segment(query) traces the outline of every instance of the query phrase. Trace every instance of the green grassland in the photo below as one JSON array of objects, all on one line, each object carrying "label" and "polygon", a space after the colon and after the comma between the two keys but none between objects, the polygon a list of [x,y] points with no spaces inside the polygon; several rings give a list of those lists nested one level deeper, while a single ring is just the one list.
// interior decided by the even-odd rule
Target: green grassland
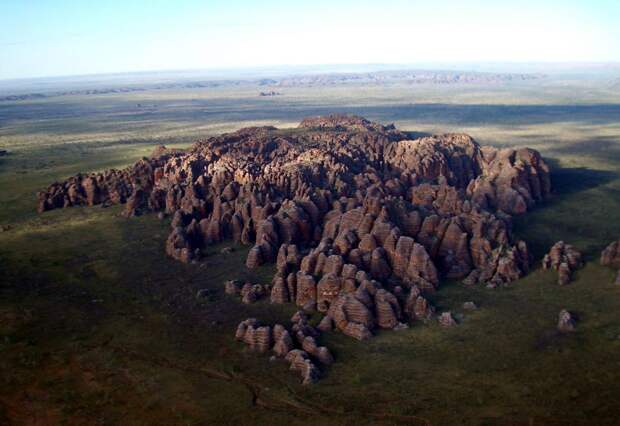
[{"label": "green grassland", "polygon": [[[11,152],[0,159],[0,240],[0,424],[290,424],[464,424],[469,425],[616,424],[620,413],[620,287],[614,285],[615,271],[597,265],[600,250],[620,233],[620,95],[599,82],[557,80],[484,86],[382,85],[284,88],[280,97],[260,98],[256,86],[64,97],[0,103],[0,148]],[[263,300],[249,307],[224,294],[223,282],[233,278],[269,283],[274,268],[267,266],[249,272],[243,264],[248,247],[234,247],[233,254],[220,254],[221,246],[212,248],[204,263],[187,266],[166,257],[163,250],[169,224],[150,215],[129,219],[120,216],[120,207],[58,210],[36,215],[35,191],[77,172],[125,166],[147,154],[158,144],[185,147],[197,138],[252,125],[295,126],[303,116],[334,111],[352,112],[408,130],[424,132],[467,131],[483,144],[499,146],[529,146],[539,149],[553,165],[554,196],[532,212],[515,220],[515,234],[527,240],[538,261],[532,274],[502,289],[466,288],[455,282],[445,282],[433,300],[440,310],[450,309],[463,316],[460,326],[446,330],[435,324],[418,324],[398,332],[382,332],[363,344],[334,332],[323,335],[320,341],[333,351],[336,361],[318,384],[304,388],[283,362],[247,352],[233,337],[237,322],[254,315],[266,323],[285,322],[295,310],[293,305],[274,306]],[[540,256],[560,238],[582,249],[588,262],[569,286],[558,287],[555,274],[540,269]],[[558,313],[563,307],[577,313],[580,319],[577,332],[567,337],[554,332]],[[474,300],[481,309],[471,312],[461,310],[462,302]],[[207,297],[196,299],[198,289],[210,289]]]}]

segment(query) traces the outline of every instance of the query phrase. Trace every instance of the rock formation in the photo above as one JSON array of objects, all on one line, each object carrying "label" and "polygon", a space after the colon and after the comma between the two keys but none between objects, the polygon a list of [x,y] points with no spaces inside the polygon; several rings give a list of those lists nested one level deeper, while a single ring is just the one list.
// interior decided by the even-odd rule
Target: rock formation
[{"label": "rock formation", "polygon": [[252,303],[260,299],[266,295],[270,290],[264,286],[257,284],[245,283],[240,291],[241,298],[243,303],[248,304]]},{"label": "rock formation", "polygon": [[86,175],[79,174],[38,194],[40,211],[69,206],[124,203],[126,217],[153,211],[171,216],[171,232],[166,243],[166,254],[183,262],[198,261],[205,247],[229,239],[252,246],[245,261],[248,269],[275,261],[278,270],[270,287],[228,285],[227,292],[240,294],[246,304],[268,294],[272,303],[295,303],[306,311],[321,311],[329,317],[320,324],[323,329],[333,328],[358,339],[367,339],[375,328],[401,328],[404,320],[427,320],[435,314],[424,293],[434,292],[442,278],[461,279],[468,285],[481,284],[493,287],[514,281],[529,271],[530,260],[526,243],[512,238],[510,214],[521,214],[550,193],[549,170],[536,150],[482,148],[469,136],[462,134],[439,135],[412,140],[392,125],[386,126],[356,116],[333,115],[304,119],[296,132],[281,131],[271,127],[249,128],[196,142],[186,153],[159,147],[152,155],[123,170],[113,170]]},{"label": "rock formation", "polygon": [[477,310],[478,308],[478,307],[475,302],[471,301],[466,301],[468,302],[464,302],[462,306],[464,310]]},{"label": "rock formation", "polygon": [[291,319],[293,325],[290,331],[280,324],[276,324],[272,327],[266,326],[260,326],[258,321],[253,318],[246,319],[238,325],[235,335],[236,339],[243,342],[252,350],[264,353],[271,349],[276,357],[283,358],[290,364],[290,370],[300,372],[303,384],[310,384],[316,382],[321,374],[318,366],[328,366],[332,364],[334,359],[328,348],[323,346],[318,346],[315,339],[319,334],[317,330],[308,324],[307,318],[303,312],[298,312]]},{"label": "rock formation", "polygon": [[[441,277],[467,278],[467,282],[497,285],[509,282],[528,272],[529,258],[525,243],[512,240],[509,214],[521,214],[550,192],[548,168],[536,150],[481,148],[471,137],[461,134],[448,134],[412,140],[392,126],[385,126],[354,116],[336,115],[304,119],[298,132],[282,132],[272,127],[250,128],[196,142],[186,153],[161,148],[126,169],[86,175],[80,174],[39,193],[39,211],[68,206],[125,203],[127,217],[153,210],[172,215],[172,231],[166,245],[167,254],[186,263],[198,259],[204,246],[229,239],[252,245],[246,264],[250,268],[278,260],[281,245],[293,245],[297,251],[281,263],[288,273],[284,281],[301,269],[307,293],[294,299],[313,297],[310,278],[314,279],[319,307],[325,310],[337,288],[349,285],[340,268],[347,264],[367,272],[372,279],[382,281],[392,276],[407,286],[414,284],[425,290],[433,290]],[[329,240],[330,248],[300,254]],[[276,300],[287,298],[280,282]],[[333,274],[319,285],[323,275]]]},{"label": "rock formation", "polygon": [[620,285],[620,239],[609,244],[601,253],[600,261],[601,265],[619,268],[614,282],[616,285]]},{"label": "rock formation", "polygon": [[582,262],[581,255],[572,245],[564,243],[563,241],[559,241],[552,246],[548,254],[545,255],[543,259],[542,265],[544,269],[555,269],[558,273],[558,285],[567,285],[572,279],[573,272],[582,266]]},{"label": "rock formation", "polygon": [[[289,331],[281,325],[262,326],[253,318],[240,323],[235,336],[253,350],[284,357],[308,384],[318,379],[321,367],[334,361],[329,349],[316,345],[319,331],[335,330],[360,340],[368,339],[376,329],[403,329],[406,321],[428,321],[436,313],[428,298],[443,278],[458,279],[469,285],[482,284],[491,287],[507,284],[529,272],[530,258],[526,243],[512,238],[511,215],[524,213],[550,193],[549,169],[538,152],[530,149],[501,149],[482,147],[466,134],[448,134],[412,139],[405,132],[359,117],[340,114],[304,119],[296,131],[284,131],[271,127],[252,127],[198,141],[185,153],[160,147],[150,156],[125,169],[78,175],[52,185],[38,194],[38,211],[81,205],[124,204],[127,218],[152,211],[171,218],[171,231],[165,245],[166,254],[183,262],[198,262],[207,246],[229,240],[252,246],[245,261],[248,269],[275,262],[277,270],[270,287],[229,281],[225,286],[226,293],[240,296],[245,304],[269,295],[271,303],[294,303],[305,312],[318,312],[324,316],[316,329],[309,325],[303,313],[297,314]],[[447,312],[440,317],[442,325],[454,325],[454,318]]]},{"label": "rock formation", "polygon": [[247,282],[242,285],[240,281],[236,280],[229,280],[224,283],[225,292],[226,294],[240,297],[242,302],[246,304],[250,304],[255,302],[264,297],[272,291],[272,288],[268,285],[254,284]]},{"label": "rock formation", "polygon": [[620,268],[620,239],[609,244],[601,253],[600,261],[601,265],[605,266],[609,266],[613,267]]},{"label": "rock formation", "polygon": [[453,316],[450,312],[443,312],[439,317],[439,324],[445,327],[451,327],[457,325],[457,323]]},{"label": "rock formation", "polygon": [[137,215],[147,209],[154,211],[164,210],[166,194],[156,184],[163,176],[163,168],[168,161],[182,154],[176,150],[169,150],[164,147],[157,147],[149,158],[144,158],[124,170],[111,169],[101,173],[93,173],[88,175],[78,174],[61,183],[54,183],[38,195],[38,208],[39,212],[62,207],[68,207],[76,205],[87,205],[91,206],[105,203],[118,204],[128,203],[127,215]]},{"label": "rock formation", "polygon": [[575,331],[576,327],[576,320],[573,314],[566,310],[567,309],[562,309],[559,314],[558,319],[557,330],[563,333]]},{"label": "rock formation", "polygon": [[237,328],[235,336],[237,340],[243,341],[245,343],[253,350],[260,352],[267,352],[271,347],[273,342],[272,329],[268,326],[260,326],[257,320],[253,318],[250,318],[240,323]]}]

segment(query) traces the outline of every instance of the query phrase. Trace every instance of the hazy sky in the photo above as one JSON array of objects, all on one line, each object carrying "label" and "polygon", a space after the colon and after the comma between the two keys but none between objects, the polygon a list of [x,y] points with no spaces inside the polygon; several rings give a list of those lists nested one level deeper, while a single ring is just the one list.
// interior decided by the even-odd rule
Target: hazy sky
[{"label": "hazy sky", "polygon": [[408,0],[352,1],[295,0],[277,1],[208,0],[146,1],[116,0],[98,1],[37,0],[0,0],[0,79],[40,76],[170,69],[214,68],[290,64],[394,63],[484,61],[620,61],[620,0]]}]

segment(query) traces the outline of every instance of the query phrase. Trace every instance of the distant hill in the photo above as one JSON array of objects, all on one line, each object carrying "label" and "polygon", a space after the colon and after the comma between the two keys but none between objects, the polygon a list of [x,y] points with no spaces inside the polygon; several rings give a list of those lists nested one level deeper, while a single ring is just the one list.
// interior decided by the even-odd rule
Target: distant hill
[{"label": "distant hill", "polygon": [[536,80],[545,77],[541,74],[501,73],[471,72],[445,71],[411,70],[400,70],[396,71],[385,71],[365,73],[342,73],[303,75],[279,78],[274,84],[280,86],[321,85],[332,85],[352,83],[377,83],[400,82],[416,84],[478,84],[501,83],[516,81]]},{"label": "distant hill", "polygon": [[54,90],[38,92],[24,92],[0,96],[0,101],[16,101],[38,99],[61,96],[101,95],[119,93],[126,93],[151,90],[189,89],[244,85],[288,87],[307,86],[329,86],[349,84],[374,84],[395,83],[418,84],[498,84],[519,81],[537,80],[546,77],[542,74],[471,72],[469,71],[396,70],[392,71],[360,72],[339,72],[289,75],[268,77],[212,80],[194,80],[180,79],[176,81],[136,83],[122,82],[93,82],[91,87],[74,88],[69,90]]}]

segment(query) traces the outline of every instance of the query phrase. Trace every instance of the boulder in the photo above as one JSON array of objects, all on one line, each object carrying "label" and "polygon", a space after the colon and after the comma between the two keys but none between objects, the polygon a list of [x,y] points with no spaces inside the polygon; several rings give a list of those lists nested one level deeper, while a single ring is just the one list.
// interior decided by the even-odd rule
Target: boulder
[{"label": "boulder", "polygon": [[463,309],[468,310],[477,310],[478,308],[478,307],[474,302],[470,301],[463,303]]},{"label": "boulder", "polygon": [[559,332],[566,333],[575,331],[576,327],[576,320],[573,314],[566,310],[567,309],[562,309],[559,314],[557,328]]},{"label": "boulder", "polygon": [[451,312],[443,312],[439,317],[439,324],[445,327],[451,327],[457,325],[457,323],[453,316],[452,316]]}]

